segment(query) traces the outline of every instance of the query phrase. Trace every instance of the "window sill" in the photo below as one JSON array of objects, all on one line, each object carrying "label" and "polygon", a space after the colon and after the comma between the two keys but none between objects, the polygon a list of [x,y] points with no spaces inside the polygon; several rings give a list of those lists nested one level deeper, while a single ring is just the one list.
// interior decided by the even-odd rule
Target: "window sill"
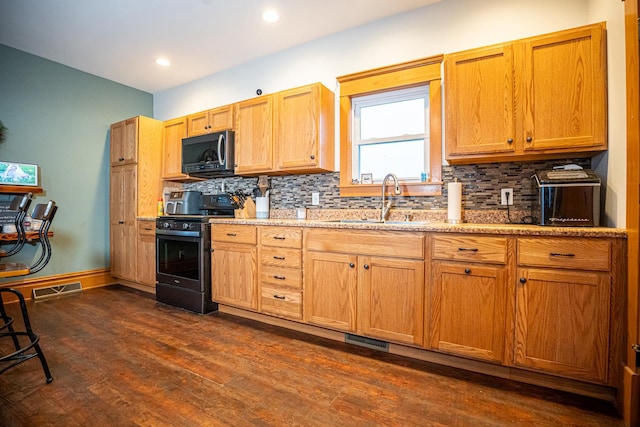
[{"label": "window sill", "polygon": [[[401,196],[436,196],[442,194],[442,182],[400,182],[401,192]],[[340,185],[340,197],[377,197],[381,196],[382,186],[379,182],[372,184],[358,184]],[[393,185],[386,185],[389,192],[390,188]]]}]

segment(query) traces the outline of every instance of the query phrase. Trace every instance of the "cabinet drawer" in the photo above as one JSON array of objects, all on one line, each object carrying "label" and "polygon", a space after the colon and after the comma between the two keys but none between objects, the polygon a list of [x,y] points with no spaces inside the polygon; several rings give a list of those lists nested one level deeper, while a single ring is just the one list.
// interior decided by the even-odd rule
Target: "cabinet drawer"
[{"label": "cabinet drawer", "polygon": [[611,242],[607,240],[579,238],[519,238],[517,245],[517,257],[519,265],[591,270],[609,271],[611,267],[610,260]]},{"label": "cabinet drawer", "polygon": [[137,222],[137,226],[138,234],[141,235],[155,235],[155,221],[139,220]]},{"label": "cabinet drawer", "polygon": [[437,259],[451,260],[470,261],[505,264],[507,263],[508,245],[508,238],[502,237],[468,236],[456,235],[435,235],[432,241],[432,258]]},{"label": "cabinet drawer", "polygon": [[302,269],[302,255],[299,249],[280,248],[272,247],[261,247],[260,256],[260,261],[262,265],[270,265],[288,268],[293,268]]},{"label": "cabinet drawer", "polygon": [[274,286],[262,286],[261,301],[261,312],[267,314],[298,320],[302,320],[302,292]]},{"label": "cabinet drawer", "polygon": [[285,286],[297,289],[302,289],[302,270],[298,269],[282,268],[283,267],[263,265],[265,266],[261,266],[261,275],[260,279],[262,284],[270,284],[278,286]]},{"label": "cabinet drawer", "polygon": [[254,226],[242,225],[218,224],[212,224],[211,233],[211,237],[212,241],[252,244],[256,244],[256,229]]},{"label": "cabinet drawer", "polygon": [[322,229],[309,229],[307,233],[305,248],[313,251],[347,253],[362,255],[424,259],[425,236],[420,233],[381,231],[353,231]]},{"label": "cabinet drawer", "polygon": [[259,232],[261,245],[280,247],[293,248],[301,249],[302,245],[302,230],[298,228],[286,227],[260,227]]}]

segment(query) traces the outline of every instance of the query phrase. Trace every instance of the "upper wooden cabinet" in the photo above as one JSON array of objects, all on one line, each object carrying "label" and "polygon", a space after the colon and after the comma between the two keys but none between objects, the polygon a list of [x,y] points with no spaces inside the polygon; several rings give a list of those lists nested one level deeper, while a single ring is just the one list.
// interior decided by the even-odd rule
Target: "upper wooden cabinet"
[{"label": "upper wooden cabinet", "polygon": [[266,95],[237,103],[235,109],[236,122],[235,131],[235,174],[245,174],[250,175],[271,172],[273,168],[273,129],[272,125],[273,113],[273,95]]},{"label": "upper wooden cabinet", "polygon": [[318,83],[277,93],[274,126],[274,137],[276,150],[276,169],[280,171],[312,172],[334,171],[334,125],[335,117],[334,96],[332,92],[324,86]]},{"label": "upper wooden cabinet", "polygon": [[188,175],[182,173],[182,139],[187,137],[187,117],[181,117],[164,122],[163,145],[162,178],[168,180],[180,180],[189,179]]},{"label": "upper wooden cabinet", "polygon": [[234,110],[233,105],[225,105],[227,106],[218,107],[210,110],[204,111],[187,116],[187,136],[191,137],[208,133],[225,130],[233,129],[234,121]]},{"label": "upper wooden cabinet", "polygon": [[445,93],[446,159],[454,163],[529,160],[575,155],[589,156],[607,149],[606,86],[606,36],[604,23],[592,25],[498,45],[445,55]]},{"label": "upper wooden cabinet", "polygon": [[235,173],[241,175],[300,173],[314,173],[334,170],[334,97],[332,92],[319,83],[309,85],[255,98],[238,103],[235,110],[236,120],[236,129],[235,142],[236,160]]},{"label": "upper wooden cabinet", "polygon": [[134,117],[120,122],[115,123],[110,126],[110,166],[117,166],[135,163],[137,162],[138,122],[138,118]]}]

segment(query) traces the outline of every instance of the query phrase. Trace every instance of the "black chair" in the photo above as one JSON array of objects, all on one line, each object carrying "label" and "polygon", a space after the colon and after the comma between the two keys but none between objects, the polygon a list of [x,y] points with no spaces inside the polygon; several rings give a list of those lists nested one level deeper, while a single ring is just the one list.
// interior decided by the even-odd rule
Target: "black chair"
[{"label": "black chair", "polygon": [[[39,358],[44,371],[47,384],[53,380],[44,355],[39,345],[39,337],[32,330],[24,297],[20,291],[12,288],[0,288],[0,318],[3,322],[0,326],[0,338],[11,337],[15,350],[11,353],[0,357],[0,374],[21,363],[35,357]],[[48,236],[49,229],[58,207],[53,200],[48,203],[35,205],[32,215],[33,219],[43,221],[38,233],[38,239],[41,249],[39,257],[30,265],[19,263],[0,263],[0,278],[23,276],[36,273],[46,266],[51,257],[51,247]],[[14,319],[8,315],[4,305],[3,294],[11,294],[18,298],[25,331],[17,331],[14,327]],[[25,336],[29,342],[25,343]]]},{"label": "black chair", "polygon": [[14,245],[10,248],[6,250],[0,250],[0,257],[7,257],[18,253],[23,247],[27,240],[26,236],[26,232],[24,228],[24,220],[27,214],[32,198],[32,193],[25,193],[27,194],[15,196],[10,205],[8,210],[17,211],[17,213],[14,222],[17,235],[17,239]]}]

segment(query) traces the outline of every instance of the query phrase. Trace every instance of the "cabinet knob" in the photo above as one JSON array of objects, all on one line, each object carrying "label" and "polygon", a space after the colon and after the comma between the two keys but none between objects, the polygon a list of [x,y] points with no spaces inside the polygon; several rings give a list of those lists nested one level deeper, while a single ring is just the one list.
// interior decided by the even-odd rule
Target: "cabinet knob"
[{"label": "cabinet knob", "polygon": [[364,264],[364,269],[367,270],[369,269],[369,265],[368,264]]},{"label": "cabinet knob", "polygon": [[529,135],[526,139],[526,142],[530,143],[531,141],[532,143],[533,138],[530,136]]},{"label": "cabinet knob", "polygon": [[519,279],[519,280],[521,284],[525,284],[527,281],[527,279],[523,277]]},{"label": "cabinet knob", "polygon": [[512,144],[513,142],[513,138],[508,138],[507,141],[508,144]]},{"label": "cabinet knob", "polygon": [[467,268],[465,268],[464,273],[465,271],[465,275],[466,273],[467,275],[471,273],[471,269]]},{"label": "cabinet knob", "polygon": [[315,158],[315,155],[311,155],[310,158],[312,160],[316,159]]},{"label": "cabinet knob", "polygon": [[354,268],[355,266],[355,264],[354,263],[350,263],[349,266],[350,268]]}]

